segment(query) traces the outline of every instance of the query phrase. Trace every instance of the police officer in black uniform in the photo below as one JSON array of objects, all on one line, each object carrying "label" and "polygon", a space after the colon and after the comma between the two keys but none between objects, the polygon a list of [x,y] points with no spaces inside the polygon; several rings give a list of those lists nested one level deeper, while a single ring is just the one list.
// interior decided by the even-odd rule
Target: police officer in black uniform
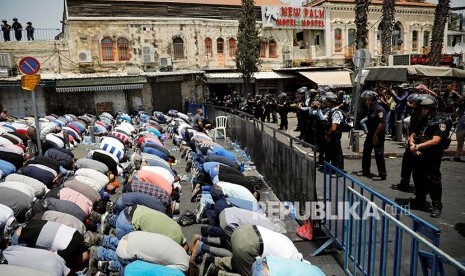
[{"label": "police officer in black uniform", "polygon": [[[362,93],[361,97],[365,102],[368,109],[368,117],[367,124],[368,132],[364,143],[362,165],[362,170],[356,174],[359,176],[365,176],[370,178],[374,181],[386,180],[387,175],[384,157],[385,127],[386,110],[377,103],[378,95],[375,91],[367,90]],[[370,171],[371,163],[371,154],[374,148],[375,158],[378,171],[378,176],[373,176]]]},{"label": "police officer in black uniform", "polygon": [[[391,188],[405,192],[413,192],[414,188],[410,186],[410,179],[412,174],[413,168],[413,164],[415,161],[414,156],[410,150],[410,147],[407,143],[406,149],[403,155],[402,161],[401,172],[401,179],[399,184],[391,186]],[[421,109],[422,109],[419,104],[425,95],[420,94],[416,93],[413,93],[407,97],[407,108],[411,111],[410,120],[409,124],[407,128],[407,136],[408,138],[418,124],[420,119]]]},{"label": "police officer in black uniform", "polygon": [[342,132],[341,128],[341,124],[344,118],[344,116],[342,112],[337,105],[337,95],[333,94],[327,94],[326,96],[327,106],[328,110],[325,116],[325,119],[328,123],[328,128],[325,133],[325,161],[330,162],[334,166],[344,171],[344,161],[342,148],[341,143]]},{"label": "police officer in black uniform", "polygon": [[290,105],[287,98],[287,96],[284,92],[279,95],[277,107],[278,114],[280,115],[280,125],[279,130],[288,130],[288,112],[289,114]]},{"label": "police officer in black uniform", "polygon": [[326,133],[329,128],[329,122],[325,119],[325,115],[330,110],[326,107],[328,106],[328,101],[327,96],[323,95],[319,97],[319,103],[317,111],[313,115],[314,124],[313,125],[313,133],[317,151],[318,155],[317,163],[321,170],[323,166],[323,161],[328,159],[325,157],[326,149],[326,144],[325,137]]},{"label": "police officer in black uniform", "polygon": [[416,197],[411,203],[411,207],[415,209],[425,210],[429,210],[429,205],[425,198],[428,193],[432,201],[432,209],[430,215],[432,217],[437,218],[441,215],[442,207],[442,188],[440,167],[445,147],[447,147],[449,142],[448,137],[451,127],[451,122],[442,118],[437,117],[436,113],[438,106],[438,102],[432,95],[425,95],[419,104],[422,108],[420,121],[413,131],[409,138],[410,150],[414,156],[413,178],[416,192]]}]

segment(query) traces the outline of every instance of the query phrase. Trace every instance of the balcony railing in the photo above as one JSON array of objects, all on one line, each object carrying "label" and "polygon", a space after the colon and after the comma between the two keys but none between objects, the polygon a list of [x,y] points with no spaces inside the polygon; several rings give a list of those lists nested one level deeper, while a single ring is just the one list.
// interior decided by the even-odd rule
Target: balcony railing
[{"label": "balcony railing", "polygon": [[[61,29],[49,28],[36,28],[34,31],[33,36],[33,40],[35,41],[54,40],[58,39],[57,36],[61,33]],[[21,42],[28,42],[27,32],[24,28],[21,32],[22,35]],[[20,42],[16,39],[14,30],[10,30],[10,41],[15,42]],[[0,32],[0,42],[4,42],[4,36],[3,32]]]}]

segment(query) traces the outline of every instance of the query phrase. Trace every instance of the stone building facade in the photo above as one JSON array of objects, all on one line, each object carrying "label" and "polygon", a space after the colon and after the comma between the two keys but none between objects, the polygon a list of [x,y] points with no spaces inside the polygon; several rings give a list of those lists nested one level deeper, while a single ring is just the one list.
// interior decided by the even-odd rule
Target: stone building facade
[{"label": "stone building facade", "polygon": [[[235,50],[237,45],[238,15],[241,10],[241,0],[205,0],[200,4],[194,0],[107,1],[103,3],[90,1],[66,0],[65,5],[63,32],[59,40],[51,41],[17,42],[0,43],[0,56],[5,53],[12,55],[16,65],[23,56],[34,56],[42,63],[42,82],[37,91],[40,114],[71,112],[98,112],[104,103],[110,103],[113,112],[143,109],[150,112],[157,110],[182,109],[184,100],[204,100],[211,92],[218,94],[245,90],[239,74],[235,72]],[[314,29],[296,26],[289,28],[270,28],[264,23],[262,7],[275,7],[278,12],[283,8],[290,8],[278,0],[256,0],[256,16],[263,40],[260,56],[262,61],[260,71],[252,81],[256,93],[278,93],[282,91],[294,91],[299,86],[320,86],[320,81],[298,72],[310,70],[339,69],[351,66],[355,28],[354,19],[354,0],[319,0],[307,3],[306,8],[324,10],[323,27]],[[398,32],[394,42],[402,38],[403,44],[394,51],[402,52],[421,52],[429,39],[434,18],[434,4],[422,2],[399,2],[395,9]],[[29,97],[19,86],[20,76],[12,76],[0,79],[0,96],[5,107],[18,106],[18,101],[29,102]],[[378,1],[371,1],[369,17],[369,48],[375,61],[380,49],[378,37],[382,3]],[[19,116],[30,115],[28,108],[18,108],[11,113]],[[333,88],[353,86],[349,82],[342,85],[335,84]],[[340,71],[345,77],[348,71]]]}]

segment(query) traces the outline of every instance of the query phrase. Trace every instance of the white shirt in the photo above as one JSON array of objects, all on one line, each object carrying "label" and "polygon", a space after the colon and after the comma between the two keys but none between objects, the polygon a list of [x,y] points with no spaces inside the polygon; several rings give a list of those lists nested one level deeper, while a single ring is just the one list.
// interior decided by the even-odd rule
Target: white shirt
[{"label": "white shirt", "polygon": [[174,177],[172,173],[166,169],[162,167],[156,166],[142,166],[141,169],[142,170],[150,171],[162,177],[172,184],[174,181]]},{"label": "white shirt", "polygon": [[127,122],[121,122],[121,123],[120,125],[125,127],[127,128],[132,132],[136,131],[135,130],[135,127],[131,124]]},{"label": "white shirt", "polygon": [[219,186],[220,186],[224,194],[229,197],[237,198],[254,202],[257,202],[256,198],[253,195],[248,189],[240,185],[222,181],[219,182],[215,184]]},{"label": "white shirt", "polygon": [[[0,229],[4,229],[3,228],[6,224],[8,227],[8,223],[11,223],[14,219],[14,211],[9,207],[5,205],[1,204],[0,205]],[[3,234],[4,233],[0,233],[2,236]]]},{"label": "white shirt", "polygon": [[13,189],[23,193],[33,200],[35,200],[35,193],[33,189],[34,188],[32,188],[26,184],[20,182],[12,181],[6,181],[1,183],[0,182],[0,187],[4,187]]},{"label": "white shirt", "polygon": [[47,187],[41,182],[31,177],[15,173],[9,175],[4,179],[7,181],[14,181],[23,183],[31,187],[34,191],[34,193],[35,197],[39,197],[45,194],[47,190]]},{"label": "white shirt", "polygon": [[3,146],[13,145],[13,143],[9,140],[5,138],[1,137],[0,138],[0,145]]},{"label": "white shirt", "polygon": [[75,176],[83,176],[89,178],[93,180],[99,185],[100,189],[105,187],[109,182],[109,178],[104,174],[96,170],[88,168],[80,168],[82,169],[78,169],[75,173]]},{"label": "white shirt", "polygon": [[92,179],[88,177],[84,176],[80,175],[82,176],[75,176],[74,179],[79,182],[83,183],[83,184],[88,186],[95,190],[97,192],[99,192],[103,187],[99,185],[99,183],[93,179]]},{"label": "white shirt", "polygon": [[115,130],[115,131],[118,130],[122,131],[128,136],[130,136],[132,132],[131,129],[124,125],[120,125],[116,127]]},{"label": "white shirt", "polygon": [[276,256],[288,259],[293,259],[301,261],[303,258],[302,254],[299,252],[291,240],[287,236],[257,225],[256,226],[260,234],[263,241],[263,252],[262,257],[271,256]]},{"label": "white shirt", "polygon": [[45,138],[46,141],[50,141],[56,144],[58,147],[63,148],[64,148],[64,143],[62,139],[61,139],[57,136],[52,133],[50,133],[46,135]]}]

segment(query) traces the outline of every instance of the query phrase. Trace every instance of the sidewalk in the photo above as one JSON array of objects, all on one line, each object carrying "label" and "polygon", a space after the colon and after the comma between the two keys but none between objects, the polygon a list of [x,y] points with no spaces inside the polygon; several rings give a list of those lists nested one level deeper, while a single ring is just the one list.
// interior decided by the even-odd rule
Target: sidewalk
[{"label": "sidewalk", "polygon": [[[365,135],[362,135],[359,139],[359,151],[355,152],[349,147],[350,141],[349,137],[349,133],[343,133],[341,140],[342,147],[345,160],[346,159],[362,159],[363,144],[365,140]],[[385,158],[397,158],[402,157],[405,150],[404,146],[404,142],[399,142],[391,140],[390,135],[388,135],[385,141],[384,152]],[[288,118],[289,124],[288,130],[288,134],[294,137],[298,137],[300,134],[300,132],[293,131],[297,125],[297,119],[295,113],[290,113]],[[445,152],[444,156],[450,158],[455,156],[457,145],[457,141],[454,133],[451,137],[452,141],[449,147]],[[274,128],[279,128],[279,125],[270,123],[265,123]],[[361,130],[360,134],[364,132]],[[371,156],[374,158],[374,155]]]}]

